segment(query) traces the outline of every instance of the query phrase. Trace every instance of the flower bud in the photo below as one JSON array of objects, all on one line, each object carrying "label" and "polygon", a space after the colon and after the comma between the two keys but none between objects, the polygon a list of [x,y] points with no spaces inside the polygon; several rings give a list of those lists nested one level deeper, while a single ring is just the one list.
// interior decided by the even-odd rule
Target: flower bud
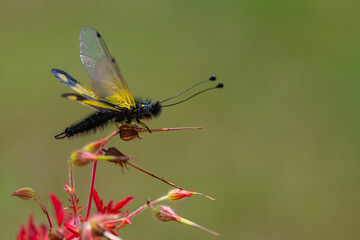
[{"label": "flower bud", "polygon": [[213,198],[204,194],[192,191],[189,191],[181,189],[174,189],[170,191],[167,196],[170,201],[174,201],[182,199],[186,197],[191,197],[195,195],[197,195],[205,197],[213,201],[215,201],[217,200]]},{"label": "flower bud", "polygon": [[190,226],[195,227],[212,234],[217,236],[220,234],[218,233],[203,227],[197,224],[178,215],[168,206],[164,206],[154,207],[150,204],[149,200],[147,204],[153,212],[155,217],[155,218],[162,222],[176,221],[176,222],[185,224]]},{"label": "flower bud", "polygon": [[176,201],[182,199],[186,197],[190,197],[194,195],[195,195],[193,191],[189,191],[180,189],[174,189],[170,191],[169,191],[168,195],[168,199],[171,201]]},{"label": "flower bud", "polygon": [[26,188],[22,188],[15,191],[12,195],[13,196],[19,197],[20,198],[26,200],[34,198],[38,197],[37,196],[37,195],[34,189],[29,187],[24,187]]},{"label": "flower bud", "polygon": [[80,167],[84,166],[94,161],[95,161],[97,156],[91,153],[82,151],[75,151],[77,152],[73,152],[70,158],[70,160],[71,164],[75,166]]},{"label": "flower bud", "polygon": [[83,148],[83,151],[95,154],[103,144],[105,141],[105,139],[103,138],[99,140],[91,143],[87,145]]},{"label": "flower bud", "polygon": [[155,218],[162,222],[177,221],[181,218],[180,216],[176,215],[174,211],[168,206],[160,206],[156,207],[151,207],[151,208],[153,211]]}]

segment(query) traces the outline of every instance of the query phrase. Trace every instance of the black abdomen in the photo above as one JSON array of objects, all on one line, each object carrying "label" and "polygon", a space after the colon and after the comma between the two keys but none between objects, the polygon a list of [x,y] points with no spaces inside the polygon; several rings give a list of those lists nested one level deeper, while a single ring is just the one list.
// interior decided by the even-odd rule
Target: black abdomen
[{"label": "black abdomen", "polygon": [[117,112],[111,111],[97,111],[80,122],[72,125],[70,127],[66,128],[64,132],[55,136],[56,139],[61,139],[67,137],[71,137],[78,134],[85,133],[86,133],[92,130],[95,131],[99,128],[101,128],[105,126],[105,125],[109,123],[109,121],[116,117],[116,121],[121,121],[125,118],[122,115]]}]

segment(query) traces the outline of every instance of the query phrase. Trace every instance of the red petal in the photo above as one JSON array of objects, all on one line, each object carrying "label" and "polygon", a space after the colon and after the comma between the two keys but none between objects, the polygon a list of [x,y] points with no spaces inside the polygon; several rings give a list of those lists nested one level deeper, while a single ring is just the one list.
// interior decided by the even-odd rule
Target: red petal
[{"label": "red petal", "polygon": [[26,240],[27,234],[25,226],[22,224],[19,232],[16,238],[16,240]]},{"label": "red petal", "polygon": [[71,240],[75,238],[77,238],[77,236],[75,235],[70,235],[72,236],[68,236],[67,235],[66,240]]},{"label": "red petal", "polygon": [[101,210],[101,211],[98,212],[100,213],[105,214],[107,207],[105,205]]},{"label": "red petal", "polygon": [[30,215],[29,221],[28,224],[28,239],[31,240],[36,240],[38,239],[39,231],[35,225],[33,221],[33,215]]},{"label": "red petal", "polygon": [[112,201],[111,199],[107,205],[107,213],[114,213],[112,210],[113,203],[113,199]]},{"label": "red petal", "polygon": [[64,222],[64,226],[71,232],[77,236],[79,236],[79,231],[75,226],[65,223]]},{"label": "red petal", "polygon": [[62,223],[64,218],[65,212],[60,200],[53,194],[51,193],[49,193],[49,196],[52,202],[55,213],[57,220],[58,226],[61,226]]},{"label": "red petal", "polygon": [[40,228],[41,230],[41,235],[43,240],[48,240],[48,229],[46,225],[45,224],[41,224]]},{"label": "red petal", "polygon": [[125,200],[120,201],[114,206],[113,211],[117,211],[119,210],[132,201],[133,197],[131,196],[129,196],[124,199]]},{"label": "red petal", "polygon": [[115,224],[109,223],[111,224],[105,224],[106,228],[113,229],[116,227]]},{"label": "red petal", "polygon": [[98,212],[102,212],[103,202],[98,195],[98,192],[94,189],[93,197],[95,202],[96,206]]}]

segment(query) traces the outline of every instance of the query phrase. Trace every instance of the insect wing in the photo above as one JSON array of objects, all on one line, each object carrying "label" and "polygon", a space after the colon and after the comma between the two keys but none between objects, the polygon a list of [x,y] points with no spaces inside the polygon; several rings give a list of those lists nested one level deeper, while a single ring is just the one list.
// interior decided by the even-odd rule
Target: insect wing
[{"label": "insect wing", "polygon": [[82,104],[90,106],[99,110],[103,109],[107,109],[111,110],[118,111],[117,109],[110,106],[101,102],[86,98],[78,94],[66,93],[67,94],[62,94],[61,96],[70,100],[76,101],[82,103]]},{"label": "insect wing", "polygon": [[123,108],[130,108],[135,106],[134,100],[133,98],[125,86],[119,86],[119,82],[121,83],[122,76],[114,59],[108,56],[106,56],[98,61],[98,67],[94,77],[93,88],[96,89],[96,93],[108,101]]},{"label": "insect wing", "polygon": [[135,107],[135,101],[130,93],[126,84],[115,61],[111,56],[109,51],[102,37],[94,28],[87,26],[83,26],[80,31],[79,42],[80,40],[80,57],[83,65],[87,73],[93,80],[93,88],[95,93],[100,97],[107,100],[112,103],[122,107],[130,109],[131,107]]},{"label": "insect wing", "polygon": [[99,98],[98,98],[93,90],[85,86],[80,83],[75,79],[65,72],[61,70],[57,69],[51,69],[52,74],[59,80],[64,84],[82,95],[87,98],[95,100],[99,100]]},{"label": "insect wing", "polygon": [[89,26],[82,26],[80,30],[79,38],[80,50],[80,55],[81,61],[86,71],[91,78],[94,79],[94,77],[99,59],[105,56],[111,56],[109,51],[103,39],[99,33],[93,28]]}]

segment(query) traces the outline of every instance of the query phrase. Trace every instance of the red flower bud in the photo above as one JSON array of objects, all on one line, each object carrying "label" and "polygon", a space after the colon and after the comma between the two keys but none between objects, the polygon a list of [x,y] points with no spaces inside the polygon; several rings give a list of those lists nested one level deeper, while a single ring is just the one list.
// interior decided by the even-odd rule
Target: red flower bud
[{"label": "red flower bud", "polygon": [[175,214],[175,212],[168,206],[159,206],[152,208],[152,209],[154,213],[155,218],[162,222],[174,221],[178,221],[181,217]]},{"label": "red flower bud", "polygon": [[179,189],[174,189],[172,190],[168,193],[168,198],[170,201],[174,201],[182,199],[186,197],[190,197],[196,194],[192,191],[190,191]]},{"label": "red flower bud", "polygon": [[80,167],[84,166],[96,160],[97,156],[91,153],[82,151],[75,151],[77,152],[73,152],[70,158],[70,160],[71,164],[75,166]]},{"label": "red flower bud", "polygon": [[153,211],[155,218],[162,222],[176,221],[176,222],[185,224],[190,226],[195,227],[210,233],[218,236],[219,234],[215,232],[201,226],[176,214],[169,206],[164,206],[154,207],[150,204],[149,200],[147,206]]},{"label": "red flower bud", "polygon": [[91,143],[87,145],[83,148],[83,151],[95,154],[104,143],[105,141],[105,139],[103,138],[99,140]]},{"label": "red flower bud", "polygon": [[26,188],[22,188],[15,191],[12,195],[13,196],[19,197],[20,198],[26,200],[34,198],[36,198],[37,195],[34,189],[29,187],[24,187]]},{"label": "red flower bud", "polygon": [[191,197],[195,195],[197,195],[205,197],[213,201],[217,201],[215,199],[211,197],[204,194],[191,191],[189,191],[181,189],[174,189],[170,191],[167,196],[170,201],[174,201],[182,199],[186,197]]}]

